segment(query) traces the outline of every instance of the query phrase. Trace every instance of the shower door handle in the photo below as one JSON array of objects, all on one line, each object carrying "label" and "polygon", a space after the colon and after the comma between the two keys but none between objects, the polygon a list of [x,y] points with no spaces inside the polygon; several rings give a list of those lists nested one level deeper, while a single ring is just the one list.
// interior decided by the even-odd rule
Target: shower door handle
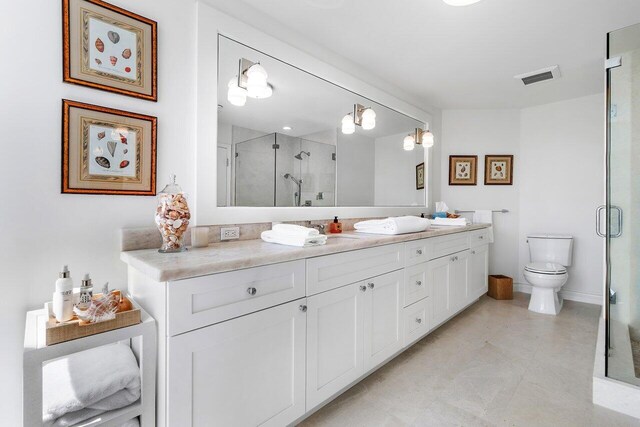
[{"label": "shower door handle", "polygon": [[610,238],[616,238],[622,236],[623,222],[623,213],[621,208],[617,206],[611,206],[611,211],[616,211],[616,219],[615,224],[612,220],[612,227],[608,228],[611,230]]},{"label": "shower door handle", "polygon": [[602,211],[606,209],[606,205],[600,205],[596,210],[596,234],[600,237],[606,237],[606,235],[605,234],[601,232],[602,214],[601,216]]}]

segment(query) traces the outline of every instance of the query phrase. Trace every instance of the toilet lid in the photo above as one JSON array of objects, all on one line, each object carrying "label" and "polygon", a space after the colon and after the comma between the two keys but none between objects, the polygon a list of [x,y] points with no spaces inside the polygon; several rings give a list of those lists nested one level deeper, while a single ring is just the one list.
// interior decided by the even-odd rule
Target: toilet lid
[{"label": "toilet lid", "polygon": [[566,273],[566,268],[560,264],[552,263],[531,263],[526,265],[525,270],[536,273],[545,274],[557,275]]}]

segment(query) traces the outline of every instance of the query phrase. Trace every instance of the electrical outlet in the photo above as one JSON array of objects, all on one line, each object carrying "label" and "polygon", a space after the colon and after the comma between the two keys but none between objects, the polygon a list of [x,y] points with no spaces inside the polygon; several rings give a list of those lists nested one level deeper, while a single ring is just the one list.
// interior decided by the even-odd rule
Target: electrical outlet
[{"label": "electrical outlet", "polygon": [[240,235],[239,227],[223,227],[220,231],[221,235],[220,238],[222,241],[226,240],[239,239]]}]

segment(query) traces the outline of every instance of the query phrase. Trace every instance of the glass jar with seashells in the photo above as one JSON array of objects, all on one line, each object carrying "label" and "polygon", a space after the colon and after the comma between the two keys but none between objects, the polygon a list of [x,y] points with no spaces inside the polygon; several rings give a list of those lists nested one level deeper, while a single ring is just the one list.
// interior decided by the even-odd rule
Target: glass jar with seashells
[{"label": "glass jar with seashells", "polygon": [[179,252],[187,250],[183,243],[183,238],[188,227],[190,217],[190,213],[186,196],[180,187],[176,183],[176,175],[170,175],[170,182],[158,195],[158,203],[155,217],[155,221],[162,236],[163,242],[159,252],[164,253]]}]

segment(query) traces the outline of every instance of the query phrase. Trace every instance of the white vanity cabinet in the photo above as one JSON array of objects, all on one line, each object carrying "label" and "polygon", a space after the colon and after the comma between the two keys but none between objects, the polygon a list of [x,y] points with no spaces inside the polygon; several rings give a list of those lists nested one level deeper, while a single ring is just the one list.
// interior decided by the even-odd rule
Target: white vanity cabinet
[{"label": "white vanity cabinet", "polygon": [[399,351],[403,345],[403,278],[402,269],[308,297],[307,324],[307,407],[312,408],[321,403]]},{"label": "white vanity cabinet", "polygon": [[489,249],[488,244],[485,244],[471,249],[469,256],[469,293],[468,298],[469,302],[473,301],[488,292],[488,267]]},{"label": "white vanity cabinet", "polygon": [[[435,232],[438,236],[382,244],[378,237],[371,246],[326,253],[328,246],[315,256],[285,258],[246,268],[202,274],[203,252],[196,259],[196,274],[188,276],[181,269],[179,278],[157,281],[129,264],[129,292],[158,321],[157,426],[284,426],[296,423],[462,310],[487,291],[488,233],[477,227],[470,231]],[[221,245],[210,250],[225,251]],[[313,247],[304,253],[314,254]],[[253,250],[261,250],[257,242]],[[165,265],[165,257],[158,264]]]},{"label": "white vanity cabinet", "polygon": [[305,343],[306,327],[305,298],[184,334],[168,338],[167,422],[171,426],[284,426],[305,414]]}]

